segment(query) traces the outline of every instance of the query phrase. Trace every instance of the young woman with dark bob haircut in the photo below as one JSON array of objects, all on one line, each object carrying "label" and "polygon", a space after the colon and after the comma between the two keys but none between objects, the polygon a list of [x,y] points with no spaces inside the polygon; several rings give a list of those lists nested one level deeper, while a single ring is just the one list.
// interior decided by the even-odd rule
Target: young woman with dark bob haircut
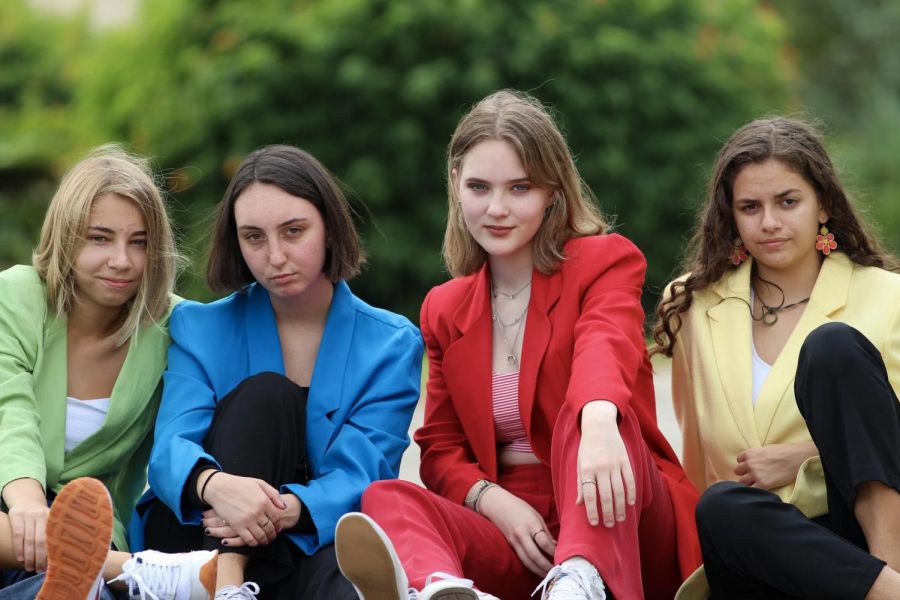
[{"label": "young woman with dark bob haircut", "polygon": [[684,577],[700,564],[693,515],[697,495],[656,425],[652,376],[643,336],[643,313],[640,302],[646,262],[637,247],[620,235],[610,234],[576,168],[565,139],[543,105],[527,94],[502,90],[481,100],[459,123],[448,150],[448,218],[443,257],[454,279],[431,290],[422,305],[421,324],[429,361],[425,421],[415,438],[422,448],[421,476],[428,490],[404,481],[376,482],[363,495],[362,512],[345,516],[338,524],[337,545],[339,565],[365,600],[500,598],[511,600],[528,598],[539,587],[547,599],[670,598]]},{"label": "young woman with dark bob haircut", "polygon": [[[150,556],[130,555],[124,528],[146,483],[146,471],[169,341],[167,326],[170,310],[178,300],[172,293],[178,259],[164,202],[147,161],[112,144],[96,149],[67,172],[49,204],[32,266],[17,265],[0,273],[0,486],[3,492],[0,525],[0,598],[56,600],[80,597],[114,597],[102,581],[118,578],[120,591],[129,585],[142,593],[162,594],[162,589],[150,580],[139,584],[122,574],[139,564],[154,570],[162,566]],[[210,557],[208,552],[166,557],[166,564],[179,568],[190,581]]]},{"label": "young woman with dark bob haircut", "polygon": [[149,470],[150,492],[139,509],[144,520],[133,528],[142,545],[161,551],[218,550],[216,599],[279,598],[354,598],[354,591],[337,569],[332,542],[336,521],[345,513],[358,508],[362,491],[374,480],[397,477],[401,455],[408,444],[407,431],[419,394],[423,346],[419,331],[404,317],[367,305],[350,291],[346,281],[359,272],[363,255],[347,201],[329,172],[310,154],[293,146],[277,145],[254,150],[238,167],[218,207],[207,275],[211,288],[234,293],[211,304],[184,302],[173,312],[170,328],[173,337]]},{"label": "young woman with dark bob haircut", "polygon": [[756,120],[739,129],[720,151],[683,277],[671,284],[657,311],[661,320],[654,330],[658,350],[672,357],[673,396],[684,439],[683,459],[689,477],[704,493],[696,512],[706,572],[686,582],[678,598],[707,597],[707,582],[713,598],[897,599],[900,595],[900,383],[900,277],[897,260],[881,249],[856,215],[817,133],[805,123],[785,117]]}]

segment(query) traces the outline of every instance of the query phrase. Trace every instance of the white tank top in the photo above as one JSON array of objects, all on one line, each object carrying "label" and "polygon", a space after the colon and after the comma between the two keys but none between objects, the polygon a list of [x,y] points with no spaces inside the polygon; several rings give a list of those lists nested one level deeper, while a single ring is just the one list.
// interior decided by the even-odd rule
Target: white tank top
[{"label": "white tank top", "polygon": [[69,452],[82,442],[100,429],[107,415],[110,398],[82,400],[67,396],[65,447],[65,453]]}]

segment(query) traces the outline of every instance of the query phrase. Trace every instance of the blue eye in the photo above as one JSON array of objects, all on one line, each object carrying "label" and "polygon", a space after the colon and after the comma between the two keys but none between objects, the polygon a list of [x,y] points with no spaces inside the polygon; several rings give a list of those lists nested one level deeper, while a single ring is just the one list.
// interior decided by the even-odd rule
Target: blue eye
[{"label": "blue eye", "polygon": [[480,183],[476,183],[472,182],[474,183],[469,183],[467,186],[468,188],[477,191],[486,191],[488,188],[486,184]]},{"label": "blue eye", "polygon": [[513,186],[512,185],[512,190],[518,192],[526,192],[530,190],[531,186],[528,184],[521,183],[523,184],[517,184]]}]

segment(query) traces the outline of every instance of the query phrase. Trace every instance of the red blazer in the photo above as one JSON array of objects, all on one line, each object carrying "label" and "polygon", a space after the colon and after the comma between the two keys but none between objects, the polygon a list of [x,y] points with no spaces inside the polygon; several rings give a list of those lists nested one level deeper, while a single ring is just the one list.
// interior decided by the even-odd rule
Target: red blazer
[{"label": "red blazer", "polygon": [[[520,364],[519,406],[526,433],[539,460],[549,466],[552,433],[561,405],[568,403],[577,415],[586,403],[600,398],[614,402],[620,414],[634,412],[646,443],[666,481],[675,509],[681,571],[686,578],[701,562],[693,513],[698,495],[686,476],[675,454],[657,427],[652,371],[646,350],[643,328],[644,315],[640,301],[646,263],[640,251],[626,238],[612,234],[571,239],[565,246],[566,259],[557,272],[547,275],[534,271]],[[456,278],[429,291],[421,310],[421,329],[426,345],[429,363],[425,420],[414,436],[421,449],[421,478],[429,489],[459,504],[478,479],[498,480],[497,450],[491,403],[491,364],[492,330],[489,269],[487,265],[471,276]]]}]

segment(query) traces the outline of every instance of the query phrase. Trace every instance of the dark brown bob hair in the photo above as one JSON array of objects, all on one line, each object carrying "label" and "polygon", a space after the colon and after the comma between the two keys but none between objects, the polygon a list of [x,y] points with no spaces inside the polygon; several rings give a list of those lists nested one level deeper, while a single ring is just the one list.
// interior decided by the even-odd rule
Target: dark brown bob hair
[{"label": "dark brown bob hair", "polygon": [[358,274],[365,259],[360,240],[354,225],[350,206],[332,174],[308,152],[289,145],[271,145],[260,148],[248,155],[240,165],[231,180],[216,210],[210,251],[207,266],[207,284],[215,292],[230,292],[239,290],[255,280],[240,251],[234,212],[235,202],[250,185],[257,182],[275,185],[287,193],[311,202],[323,217],[327,239],[326,257],[323,271],[330,281],[348,280]]}]

